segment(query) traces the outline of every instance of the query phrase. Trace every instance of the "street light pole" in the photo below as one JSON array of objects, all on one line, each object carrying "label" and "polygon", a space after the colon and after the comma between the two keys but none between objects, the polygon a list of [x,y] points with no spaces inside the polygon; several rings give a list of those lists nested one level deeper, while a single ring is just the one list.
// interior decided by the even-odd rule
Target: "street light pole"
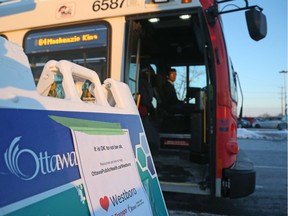
[{"label": "street light pole", "polygon": [[287,70],[283,70],[278,73],[283,73],[284,75],[284,108],[285,116],[287,116],[287,75],[288,71]]}]

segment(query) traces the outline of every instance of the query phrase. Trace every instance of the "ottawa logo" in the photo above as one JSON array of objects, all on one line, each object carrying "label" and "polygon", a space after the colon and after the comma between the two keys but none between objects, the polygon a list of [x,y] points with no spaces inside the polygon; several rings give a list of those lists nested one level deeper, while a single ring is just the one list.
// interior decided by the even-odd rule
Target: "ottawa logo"
[{"label": "ottawa logo", "polygon": [[30,149],[21,149],[19,143],[22,137],[15,137],[8,148],[6,150],[4,154],[4,160],[7,168],[10,172],[12,174],[23,180],[31,180],[40,174],[45,175],[53,173],[57,171],[60,171],[66,168],[78,166],[76,156],[74,151],[63,154],[49,155],[47,151],[41,152],[36,153]]}]

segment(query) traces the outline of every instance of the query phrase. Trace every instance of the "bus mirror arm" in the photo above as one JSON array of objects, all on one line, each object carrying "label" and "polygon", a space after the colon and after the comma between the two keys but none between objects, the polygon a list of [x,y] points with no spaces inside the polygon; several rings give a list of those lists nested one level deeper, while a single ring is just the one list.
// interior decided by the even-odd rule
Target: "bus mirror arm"
[{"label": "bus mirror arm", "polygon": [[[245,7],[238,7],[237,5],[233,4],[229,4],[225,5],[223,9],[219,12],[218,7],[219,4],[229,2],[235,0],[221,0],[217,1],[215,0],[213,6],[212,6],[205,10],[207,18],[209,24],[213,26],[215,23],[216,17],[217,17],[222,14],[230,13],[245,10],[245,13],[247,25],[250,37],[254,40],[257,41],[262,39],[266,36],[267,32],[267,25],[266,16],[262,13],[263,9],[257,5],[249,6],[248,1],[249,0],[244,0],[246,4]],[[237,7],[234,9],[226,10],[224,9],[228,6],[232,6]]]}]

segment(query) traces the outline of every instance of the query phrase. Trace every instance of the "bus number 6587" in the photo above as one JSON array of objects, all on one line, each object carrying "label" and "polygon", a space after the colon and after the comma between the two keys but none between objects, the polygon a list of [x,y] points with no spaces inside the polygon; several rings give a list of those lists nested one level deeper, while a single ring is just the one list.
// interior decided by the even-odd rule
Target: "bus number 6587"
[{"label": "bus number 6587", "polygon": [[125,0],[97,0],[95,1],[94,2],[92,8],[94,12],[99,12],[97,11],[102,10],[104,11],[110,8],[111,9],[123,8],[122,7]]}]

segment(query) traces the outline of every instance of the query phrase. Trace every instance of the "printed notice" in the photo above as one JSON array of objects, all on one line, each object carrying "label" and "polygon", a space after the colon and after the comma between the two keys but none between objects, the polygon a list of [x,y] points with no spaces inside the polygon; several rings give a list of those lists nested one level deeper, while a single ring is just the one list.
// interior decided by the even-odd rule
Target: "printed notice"
[{"label": "printed notice", "polygon": [[150,204],[138,174],[133,151],[128,131],[124,131],[115,135],[107,134],[102,135],[96,134],[89,134],[84,131],[79,132],[72,129],[72,131],[75,149],[77,155],[80,173],[84,184],[86,196],[88,203],[91,215],[97,216],[110,215],[108,216],[122,215],[120,216],[128,215],[147,216],[152,215]]}]

